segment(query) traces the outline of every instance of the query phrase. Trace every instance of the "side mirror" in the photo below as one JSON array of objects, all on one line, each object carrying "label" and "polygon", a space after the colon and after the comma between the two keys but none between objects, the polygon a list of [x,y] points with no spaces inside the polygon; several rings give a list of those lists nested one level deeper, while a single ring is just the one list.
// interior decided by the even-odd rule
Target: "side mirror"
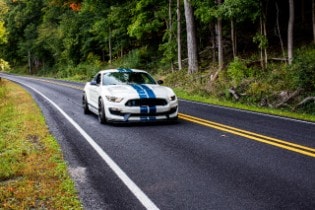
[{"label": "side mirror", "polygon": [[159,80],[156,82],[160,85],[164,83],[163,80]]},{"label": "side mirror", "polygon": [[96,81],[94,80],[93,79],[90,83],[90,85],[95,86],[97,85]]}]

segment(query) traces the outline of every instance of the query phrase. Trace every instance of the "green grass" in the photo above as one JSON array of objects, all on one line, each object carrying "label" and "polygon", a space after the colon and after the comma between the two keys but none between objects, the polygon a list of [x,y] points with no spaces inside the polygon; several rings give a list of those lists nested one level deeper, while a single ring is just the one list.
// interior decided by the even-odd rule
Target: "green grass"
[{"label": "green grass", "polygon": [[17,85],[2,79],[0,82],[0,120],[1,118],[0,130],[0,209],[82,209],[74,184],[67,171],[67,166],[64,161],[58,144],[48,131],[44,118],[39,109],[32,99],[30,95]]},{"label": "green grass", "polygon": [[200,102],[217,105],[234,108],[256,112],[268,114],[285,117],[302,120],[308,121],[315,122],[315,116],[310,114],[293,112],[285,110],[254,106],[243,104],[236,102],[224,100],[221,100],[217,98],[207,97],[196,94],[190,94],[186,91],[180,88],[174,88],[176,95],[180,98],[193,101]]}]

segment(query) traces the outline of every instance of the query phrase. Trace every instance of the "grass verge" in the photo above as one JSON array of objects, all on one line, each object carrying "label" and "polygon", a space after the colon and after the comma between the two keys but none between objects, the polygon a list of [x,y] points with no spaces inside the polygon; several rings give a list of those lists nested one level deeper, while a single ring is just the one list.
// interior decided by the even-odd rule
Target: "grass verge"
[{"label": "grass verge", "polygon": [[34,102],[29,94],[19,86],[2,78],[0,81],[0,176],[0,209],[82,209],[73,181],[71,180],[59,146],[55,139],[50,135],[40,110]]},{"label": "grass verge", "polygon": [[221,100],[217,98],[214,98],[202,96],[194,94],[190,94],[186,91],[183,90],[179,88],[174,88],[174,90],[179,98],[193,101],[200,102],[217,105],[234,108],[245,110],[262,113],[279,116],[291,118],[301,120],[313,122],[315,122],[315,116],[310,114],[302,113],[292,112],[285,110],[268,108],[262,107],[252,106],[235,102],[225,100]]}]

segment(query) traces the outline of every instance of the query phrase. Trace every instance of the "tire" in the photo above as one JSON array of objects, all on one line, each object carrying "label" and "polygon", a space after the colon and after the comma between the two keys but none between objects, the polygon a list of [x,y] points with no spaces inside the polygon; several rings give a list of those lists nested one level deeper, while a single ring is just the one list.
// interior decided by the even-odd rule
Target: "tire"
[{"label": "tire", "polygon": [[88,107],[88,104],[86,95],[84,94],[82,98],[82,103],[84,114],[90,114],[91,113]]},{"label": "tire", "polygon": [[98,114],[98,119],[100,123],[101,124],[105,124],[106,122],[106,117],[105,112],[104,105],[102,101],[102,99],[99,99]]}]

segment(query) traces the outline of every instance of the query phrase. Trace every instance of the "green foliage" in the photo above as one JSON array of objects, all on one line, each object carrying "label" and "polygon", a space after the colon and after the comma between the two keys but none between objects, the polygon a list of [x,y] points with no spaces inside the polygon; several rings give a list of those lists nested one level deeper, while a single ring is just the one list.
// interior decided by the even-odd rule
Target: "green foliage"
[{"label": "green foliage", "polygon": [[150,58],[148,56],[149,51],[147,47],[142,47],[142,48],[131,50],[125,57],[121,59],[116,61],[117,66],[121,67],[132,68],[147,68],[146,64],[150,61]]},{"label": "green foliage", "polygon": [[252,104],[259,104],[263,98],[267,98],[272,92],[272,87],[267,81],[259,80],[260,81],[255,81],[249,84],[245,93],[246,95],[242,99],[244,102]]},{"label": "green foliage", "polygon": [[7,35],[6,28],[4,26],[4,22],[0,20],[0,44],[4,44],[7,43]]},{"label": "green foliage", "polygon": [[176,50],[177,45],[174,39],[170,41],[166,42],[160,45],[159,48],[159,52],[160,50],[163,54],[163,58],[161,59],[161,63],[166,64],[168,64],[176,60],[176,55],[177,57]]},{"label": "green foliage", "polygon": [[7,71],[11,69],[9,63],[6,61],[0,58],[0,71]]},{"label": "green foliage", "polygon": [[174,71],[170,73],[168,73],[166,78],[165,79],[165,84],[172,87],[177,88],[183,89],[189,93],[189,94],[194,95],[209,96],[210,90],[209,92],[208,86],[209,82],[208,84],[209,74],[206,72],[199,72],[192,74],[187,74],[187,69],[181,69],[183,70]]},{"label": "green foliage", "polygon": [[215,1],[205,1],[199,0],[193,3],[196,9],[195,12],[196,17],[201,20],[201,22],[209,24],[207,23],[209,23],[215,20],[218,15],[218,13],[216,5],[214,2]]},{"label": "green foliage", "polygon": [[297,88],[301,88],[307,93],[315,93],[315,46],[313,45],[310,47],[306,48],[302,48],[296,51],[296,57],[294,58],[292,66],[289,66],[294,87]]},{"label": "green foliage", "polygon": [[73,65],[63,66],[57,71],[55,76],[58,78],[66,78],[71,80],[80,81],[85,81],[89,80],[102,68],[102,64],[99,60],[98,56],[91,54],[90,54],[85,62],[83,62],[77,65]]},{"label": "green foliage", "polygon": [[241,60],[240,58],[236,57],[229,65],[227,68],[227,73],[231,81],[234,86],[237,86],[242,83],[243,80],[253,76],[253,69],[247,67],[245,61]]},{"label": "green foliage", "polygon": [[9,10],[9,8],[7,4],[4,0],[1,0],[0,3],[0,19],[1,21],[4,16]]},{"label": "green foliage", "polygon": [[259,1],[253,0],[225,0],[219,7],[218,11],[221,16],[236,20],[238,22],[244,21],[245,19],[249,19],[253,21],[255,21],[259,14]]},{"label": "green foliage", "polygon": [[60,29],[62,33],[61,38],[62,38],[63,50],[60,55],[60,60],[63,64],[67,64],[70,65],[75,64],[75,65],[79,63],[80,53],[80,29],[81,21],[77,16],[77,14],[71,11],[69,11],[61,15],[62,19],[60,23]]},{"label": "green foliage", "polygon": [[132,37],[136,37],[137,39],[141,39],[144,35],[151,34],[158,31],[164,24],[163,20],[165,16],[161,16],[160,9],[164,7],[158,7],[158,5],[162,5],[163,1],[149,0],[141,0],[137,2],[136,6],[133,12],[134,15],[131,23],[128,27],[128,34]]},{"label": "green foliage", "polygon": [[253,42],[257,44],[258,44],[258,48],[261,49],[266,49],[268,46],[268,41],[267,37],[259,33],[257,33],[253,38]]}]

